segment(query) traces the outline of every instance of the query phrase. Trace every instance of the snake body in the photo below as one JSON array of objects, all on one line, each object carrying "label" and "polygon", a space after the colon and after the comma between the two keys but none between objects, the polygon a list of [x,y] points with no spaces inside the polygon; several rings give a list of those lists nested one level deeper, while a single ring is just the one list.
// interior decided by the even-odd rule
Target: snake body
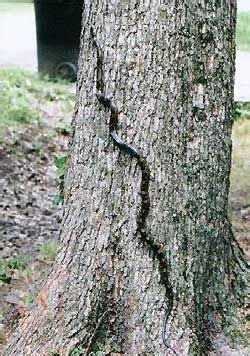
[{"label": "snake body", "polygon": [[104,58],[103,52],[96,39],[93,28],[91,27],[90,32],[92,41],[97,53],[97,76],[96,80],[97,98],[99,102],[105,109],[110,111],[109,133],[114,143],[120,150],[125,152],[133,157],[137,159],[138,164],[141,170],[141,183],[140,187],[141,203],[136,219],[137,225],[137,234],[139,234],[143,243],[148,246],[153,254],[153,257],[157,258],[159,262],[159,268],[161,279],[161,283],[165,286],[169,300],[169,307],[164,319],[162,334],[163,342],[165,346],[176,354],[175,350],[172,349],[168,343],[166,337],[166,330],[167,322],[173,306],[173,293],[169,281],[166,259],[161,246],[153,241],[149,236],[146,230],[146,221],[150,208],[149,188],[150,178],[150,170],[146,158],[135,148],[121,139],[117,132],[118,128],[118,119],[119,113],[115,104],[106,95],[105,90],[103,56]]}]

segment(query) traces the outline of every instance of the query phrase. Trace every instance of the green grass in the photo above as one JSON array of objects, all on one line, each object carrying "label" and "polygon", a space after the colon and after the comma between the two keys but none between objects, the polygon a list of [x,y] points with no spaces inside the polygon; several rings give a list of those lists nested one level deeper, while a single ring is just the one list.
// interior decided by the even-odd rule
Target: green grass
[{"label": "green grass", "polygon": [[28,266],[29,258],[26,256],[18,256],[16,257],[5,260],[6,259],[0,259],[0,286],[5,283],[8,284],[11,282],[12,276],[15,270],[19,270],[22,271],[26,270]]},{"label": "green grass", "polygon": [[236,39],[237,49],[241,50],[250,51],[250,12],[243,12],[238,14],[237,18],[237,22]]},{"label": "green grass", "polygon": [[69,92],[69,84],[64,81],[51,82],[47,77],[42,77],[37,74],[18,69],[0,69],[0,137],[6,128],[15,127],[26,124],[35,123],[40,122],[42,109],[47,105],[50,105],[51,102],[60,102],[67,107],[67,105],[72,106],[73,97]]},{"label": "green grass", "polygon": [[29,88],[29,84],[28,80],[20,70],[12,71],[0,70],[0,129],[8,125],[12,126],[13,124],[20,123],[26,124],[38,119],[38,115],[32,107],[31,102],[32,101],[31,94]]},{"label": "green grass", "polygon": [[250,102],[235,102],[235,109],[234,120],[236,121],[243,118],[248,119],[250,118]]},{"label": "green grass", "polygon": [[40,256],[43,261],[48,263],[52,263],[55,259],[59,249],[59,244],[54,241],[50,241],[45,243],[40,247]]}]

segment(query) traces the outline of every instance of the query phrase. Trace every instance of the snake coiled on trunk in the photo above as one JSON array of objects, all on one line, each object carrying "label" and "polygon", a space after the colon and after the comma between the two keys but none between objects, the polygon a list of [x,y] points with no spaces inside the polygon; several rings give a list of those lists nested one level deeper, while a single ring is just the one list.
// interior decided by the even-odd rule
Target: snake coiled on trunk
[{"label": "snake coiled on trunk", "polygon": [[97,53],[97,65],[96,69],[97,73],[96,83],[97,97],[98,101],[105,109],[110,111],[109,129],[109,133],[115,145],[122,151],[137,159],[138,164],[141,170],[141,183],[140,187],[141,203],[136,219],[137,225],[137,233],[141,238],[143,244],[149,247],[150,251],[159,263],[159,268],[161,279],[161,283],[165,286],[168,297],[169,303],[168,311],[165,316],[163,326],[162,336],[164,345],[176,354],[175,350],[172,349],[168,343],[166,337],[166,328],[168,319],[173,307],[173,294],[168,275],[168,268],[165,256],[162,250],[162,246],[154,242],[150,237],[146,229],[146,222],[150,209],[149,187],[150,179],[150,170],[146,158],[134,147],[121,139],[117,132],[118,128],[118,119],[119,113],[117,107],[106,94],[105,90],[104,71],[104,56],[103,51],[97,41],[93,28],[91,26],[90,31],[91,39]]}]

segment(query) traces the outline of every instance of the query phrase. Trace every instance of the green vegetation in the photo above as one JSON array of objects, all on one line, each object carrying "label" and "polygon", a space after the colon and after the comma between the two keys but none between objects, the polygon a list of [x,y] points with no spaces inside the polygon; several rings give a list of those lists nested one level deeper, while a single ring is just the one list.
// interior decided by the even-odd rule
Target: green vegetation
[{"label": "green vegetation", "polygon": [[74,100],[74,96],[69,91],[69,85],[66,81],[59,80],[51,82],[48,77],[18,69],[0,69],[0,110],[1,114],[0,119],[0,136],[2,136],[5,128],[10,127],[16,127],[22,124],[39,123],[41,119],[41,115],[42,109],[46,106],[48,107],[51,103],[56,101],[61,103],[65,111],[72,111]]},{"label": "green vegetation", "polygon": [[26,306],[28,306],[34,302],[34,297],[32,295],[28,294],[23,297],[23,301]]},{"label": "green vegetation", "polygon": [[44,244],[40,247],[40,255],[42,260],[47,263],[52,263],[55,259],[56,256],[59,249],[59,245],[54,241],[50,241]]},{"label": "green vegetation", "polygon": [[19,256],[9,259],[1,259],[0,262],[0,285],[4,283],[9,284],[16,269],[17,270],[24,271],[28,266],[29,261],[28,257],[24,256]]},{"label": "green vegetation", "polygon": [[235,105],[235,113],[234,118],[235,120],[242,119],[242,118],[249,119],[250,117],[250,102],[236,102]]},{"label": "green vegetation", "polygon": [[67,160],[67,156],[64,155],[64,156],[57,157],[55,160],[56,172],[57,178],[59,185],[59,194],[54,197],[54,202],[57,206],[58,205],[63,202],[64,181],[64,179],[66,170]]},{"label": "green vegetation", "polygon": [[82,347],[80,346],[79,346],[75,348],[70,352],[70,356],[79,356],[84,354],[84,351]]},{"label": "green vegetation", "polygon": [[[83,349],[81,346],[79,346],[75,348],[70,352],[70,354],[68,355],[73,356],[79,356],[84,354],[84,350]],[[107,351],[108,352],[99,350],[97,351],[92,351],[88,354],[91,356],[103,356],[111,353]]]},{"label": "green vegetation", "polygon": [[237,19],[237,23],[236,38],[237,48],[240,50],[244,50],[249,51],[250,49],[250,12],[241,12],[243,13],[239,13]]},{"label": "green vegetation", "polygon": [[32,103],[30,89],[30,83],[28,79],[23,77],[20,71],[13,72],[13,71],[0,70],[0,108],[1,112],[0,123],[0,128],[7,125],[11,125],[14,123],[29,123],[34,120],[38,120],[39,116],[36,110],[32,109]]}]

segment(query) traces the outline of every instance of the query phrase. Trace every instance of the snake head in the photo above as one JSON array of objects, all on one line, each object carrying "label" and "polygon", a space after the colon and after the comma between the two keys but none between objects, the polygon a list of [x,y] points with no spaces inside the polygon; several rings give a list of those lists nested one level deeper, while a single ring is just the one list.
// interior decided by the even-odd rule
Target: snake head
[{"label": "snake head", "polygon": [[101,103],[104,107],[105,109],[109,109],[111,104],[111,103],[110,99],[105,97],[105,96],[101,94],[97,94],[97,98],[100,104]]}]

